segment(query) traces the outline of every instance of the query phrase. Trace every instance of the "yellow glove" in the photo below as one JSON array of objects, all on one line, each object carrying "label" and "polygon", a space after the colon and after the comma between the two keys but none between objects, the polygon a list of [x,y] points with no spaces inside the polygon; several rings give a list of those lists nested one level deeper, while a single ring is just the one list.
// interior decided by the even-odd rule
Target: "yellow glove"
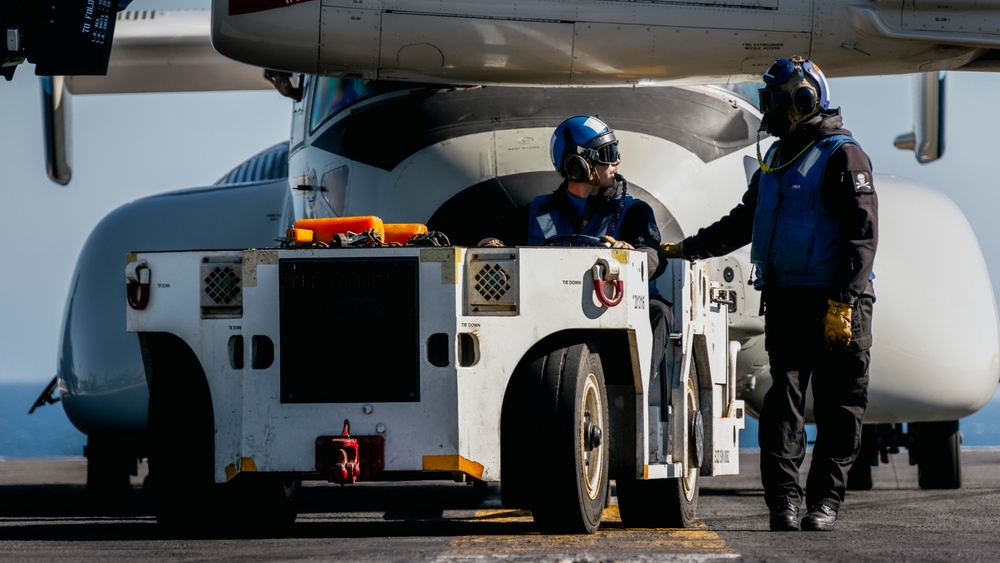
[{"label": "yellow glove", "polygon": [[612,249],[617,249],[636,250],[630,243],[623,241],[617,240],[610,236],[605,235],[602,240],[605,242],[610,244]]},{"label": "yellow glove", "polygon": [[851,338],[852,313],[853,305],[847,304],[832,300],[828,300],[829,309],[826,313],[823,321],[824,327],[824,339],[828,347],[832,349],[836,346],[845,348],[849,345]]},{"label": "yellow glove", "polygon": [[664,242],[659,246],[667,258],[685,258],[683,242]]},{"label": "yellow glove", "polygon": [[487,237],[487,238],[480,240],[477,244],[478,247],[504,247],[505,245],[501,240],[495,237]]}]

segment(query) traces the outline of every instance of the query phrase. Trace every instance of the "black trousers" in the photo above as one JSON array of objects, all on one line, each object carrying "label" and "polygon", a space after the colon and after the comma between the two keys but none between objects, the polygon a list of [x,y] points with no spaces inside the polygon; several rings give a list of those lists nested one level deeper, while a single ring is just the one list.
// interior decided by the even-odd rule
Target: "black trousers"
[{"label": "black trousers", "polygon": [[766,503],[771,510],[778,509],[788,501],[799,505],[803,496],[798,474],[806,452],[806,436],[804,425],[807,390],[811,380],[813,388],[813,413],[817,431],[805,492],[806,507],[822,503],[838,511],[845,497],[848,472],[859,451],[863,418],[867,405],[868,375],[870,359],[872,297],[858,298],[852,317],[852,343],[845,349],[829,349],[823,341],[823,318],[827,309],[826,292],[808,288],[764,290],[766,342],[773,382],[765,397],[759,420],[760,465]]},{"label": "black trousers", "polygon": [[651,377],[655,375],[664,357],[669,339],[669,333],[674,330],[674,318],[671,306],[660,297],[654,296],[650,298],[649,313],[653,339],[652,346],[652,366]]}]

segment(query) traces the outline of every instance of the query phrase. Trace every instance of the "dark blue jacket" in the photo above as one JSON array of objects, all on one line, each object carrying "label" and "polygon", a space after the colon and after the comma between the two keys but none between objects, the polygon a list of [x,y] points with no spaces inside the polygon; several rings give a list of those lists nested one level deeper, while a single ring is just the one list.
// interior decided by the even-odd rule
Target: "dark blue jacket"
[{"label": "dark blue jacket", "polygon": [[650,281],[656,279],[664,270],[667,263],[659,246],[661,239],[652,208],[645,202],[627,195],[625,187],[622,183],[612,189],[604,190],[602,194],[589,197],[582,216],[578,216],[569,198],[566,181],[553,192],[535,197],[530,204],[529,215],[529,245],[540,245],[553,236],[579,234],[601,237],[607,235],[629,243],[637,250],[646,253]]},{"label": "dark blue jacket", "polygon": [[553,204],[552,199],[555,194],[544,194],[534,198],[530,205],[529,245],[537,246],[554,237],[577,234],[593,236],[599,238],[607,235],[619,239],[621,233],[622,219],[630,207],[639,200],[627,194],[615,201],[616,205],[599,205],[594,198],[589,198],[584,211],[586,218],[578,217],[574,211],[569,211],[563,206]]}]

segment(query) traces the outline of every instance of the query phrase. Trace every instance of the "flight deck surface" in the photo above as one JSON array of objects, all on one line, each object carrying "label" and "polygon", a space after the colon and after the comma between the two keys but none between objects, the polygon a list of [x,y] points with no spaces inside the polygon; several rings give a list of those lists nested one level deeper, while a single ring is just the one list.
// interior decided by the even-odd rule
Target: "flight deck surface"
[{"label": "flight deck surface", "polygon": [[548,536],[535,533],[528,512],[501,509],[496,486],[483,490],[453,482],[420,482],[369,483],[344,486],[317,484],[302,488],[299,517],[289,529],[254,535],[207,533],[194,538],[169,535],[156,524],[140,486],[145,469],[142,465],[131,492],[122,498],[93,498],[84,491],[86,461],[81,459],[0,460],[0,559],[24,561],[132,560],[139,557],[147,561],[238,560],[419,561],[993,561],[1000,547],[1000,450],[962,450],[963,488],[955,490],[919,490],[916,466],[908,466],[905,452],[873,470],[874,490],[850,492],[834,532],[769,532],[758,471],[758,453],[741,453],[741,475],[703,479],[696,526],[689,529],[630,530],[621,526],[614,497],[598,533],[587,536]]}]

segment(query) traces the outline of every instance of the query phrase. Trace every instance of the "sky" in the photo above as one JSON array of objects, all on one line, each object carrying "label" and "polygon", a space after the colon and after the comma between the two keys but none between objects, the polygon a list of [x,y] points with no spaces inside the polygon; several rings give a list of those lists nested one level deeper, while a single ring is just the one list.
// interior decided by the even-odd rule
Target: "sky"
[{"label": "sky", "polygon": [[[45,174],[39,82],[30,64],[20,65],[12,82],[0,81],[0,287],[0,382],[37,382],[40,390],[55,373],[61,315],[78,253],[92,228],[105,214],[128,201],[159,192],[211,184],[247,157],[288,137],[291,102],[274,91],[209,93],[74,96],[72,103],[73,180],[67,187],[50,183]],[[1000,221],[995,217],[1000,206],[1000,161],[989,148],[1000,119],[988,104],[1000,91],[1000,73],[950,72],[946,88],[946,151],[942,161],[920,165],[912,153],[892,147],[894,136],[912,128],[915,76],[895,76],[830,80],[831,104],[843,107],[845,123],[872,158],[875,171],[913,178],[941,190],[963,210],[979,239],[996,292],[1000,278]],[[199,7],[208,2],[175,0],[171,7]],[[137,0],[131,8],[155,8],[164,4]],[[929,273],[933,266],[933,256],[927,256]]]},{"label": "sky", "polygon": [[40,86],[31,66],[22,64],[11,83],[0,80],[0,281],[0,382],[39,381],[41,387],[54,376],[61,318],[77,256],[92,228],[109,212],[127,202],[154,193],[212,184],[237,164],[261,150],[288,138],[292,102],[273,90],[256,92],[73,96],[72,103],[72,179],[66,187],[50,182],[45,171]]}]

